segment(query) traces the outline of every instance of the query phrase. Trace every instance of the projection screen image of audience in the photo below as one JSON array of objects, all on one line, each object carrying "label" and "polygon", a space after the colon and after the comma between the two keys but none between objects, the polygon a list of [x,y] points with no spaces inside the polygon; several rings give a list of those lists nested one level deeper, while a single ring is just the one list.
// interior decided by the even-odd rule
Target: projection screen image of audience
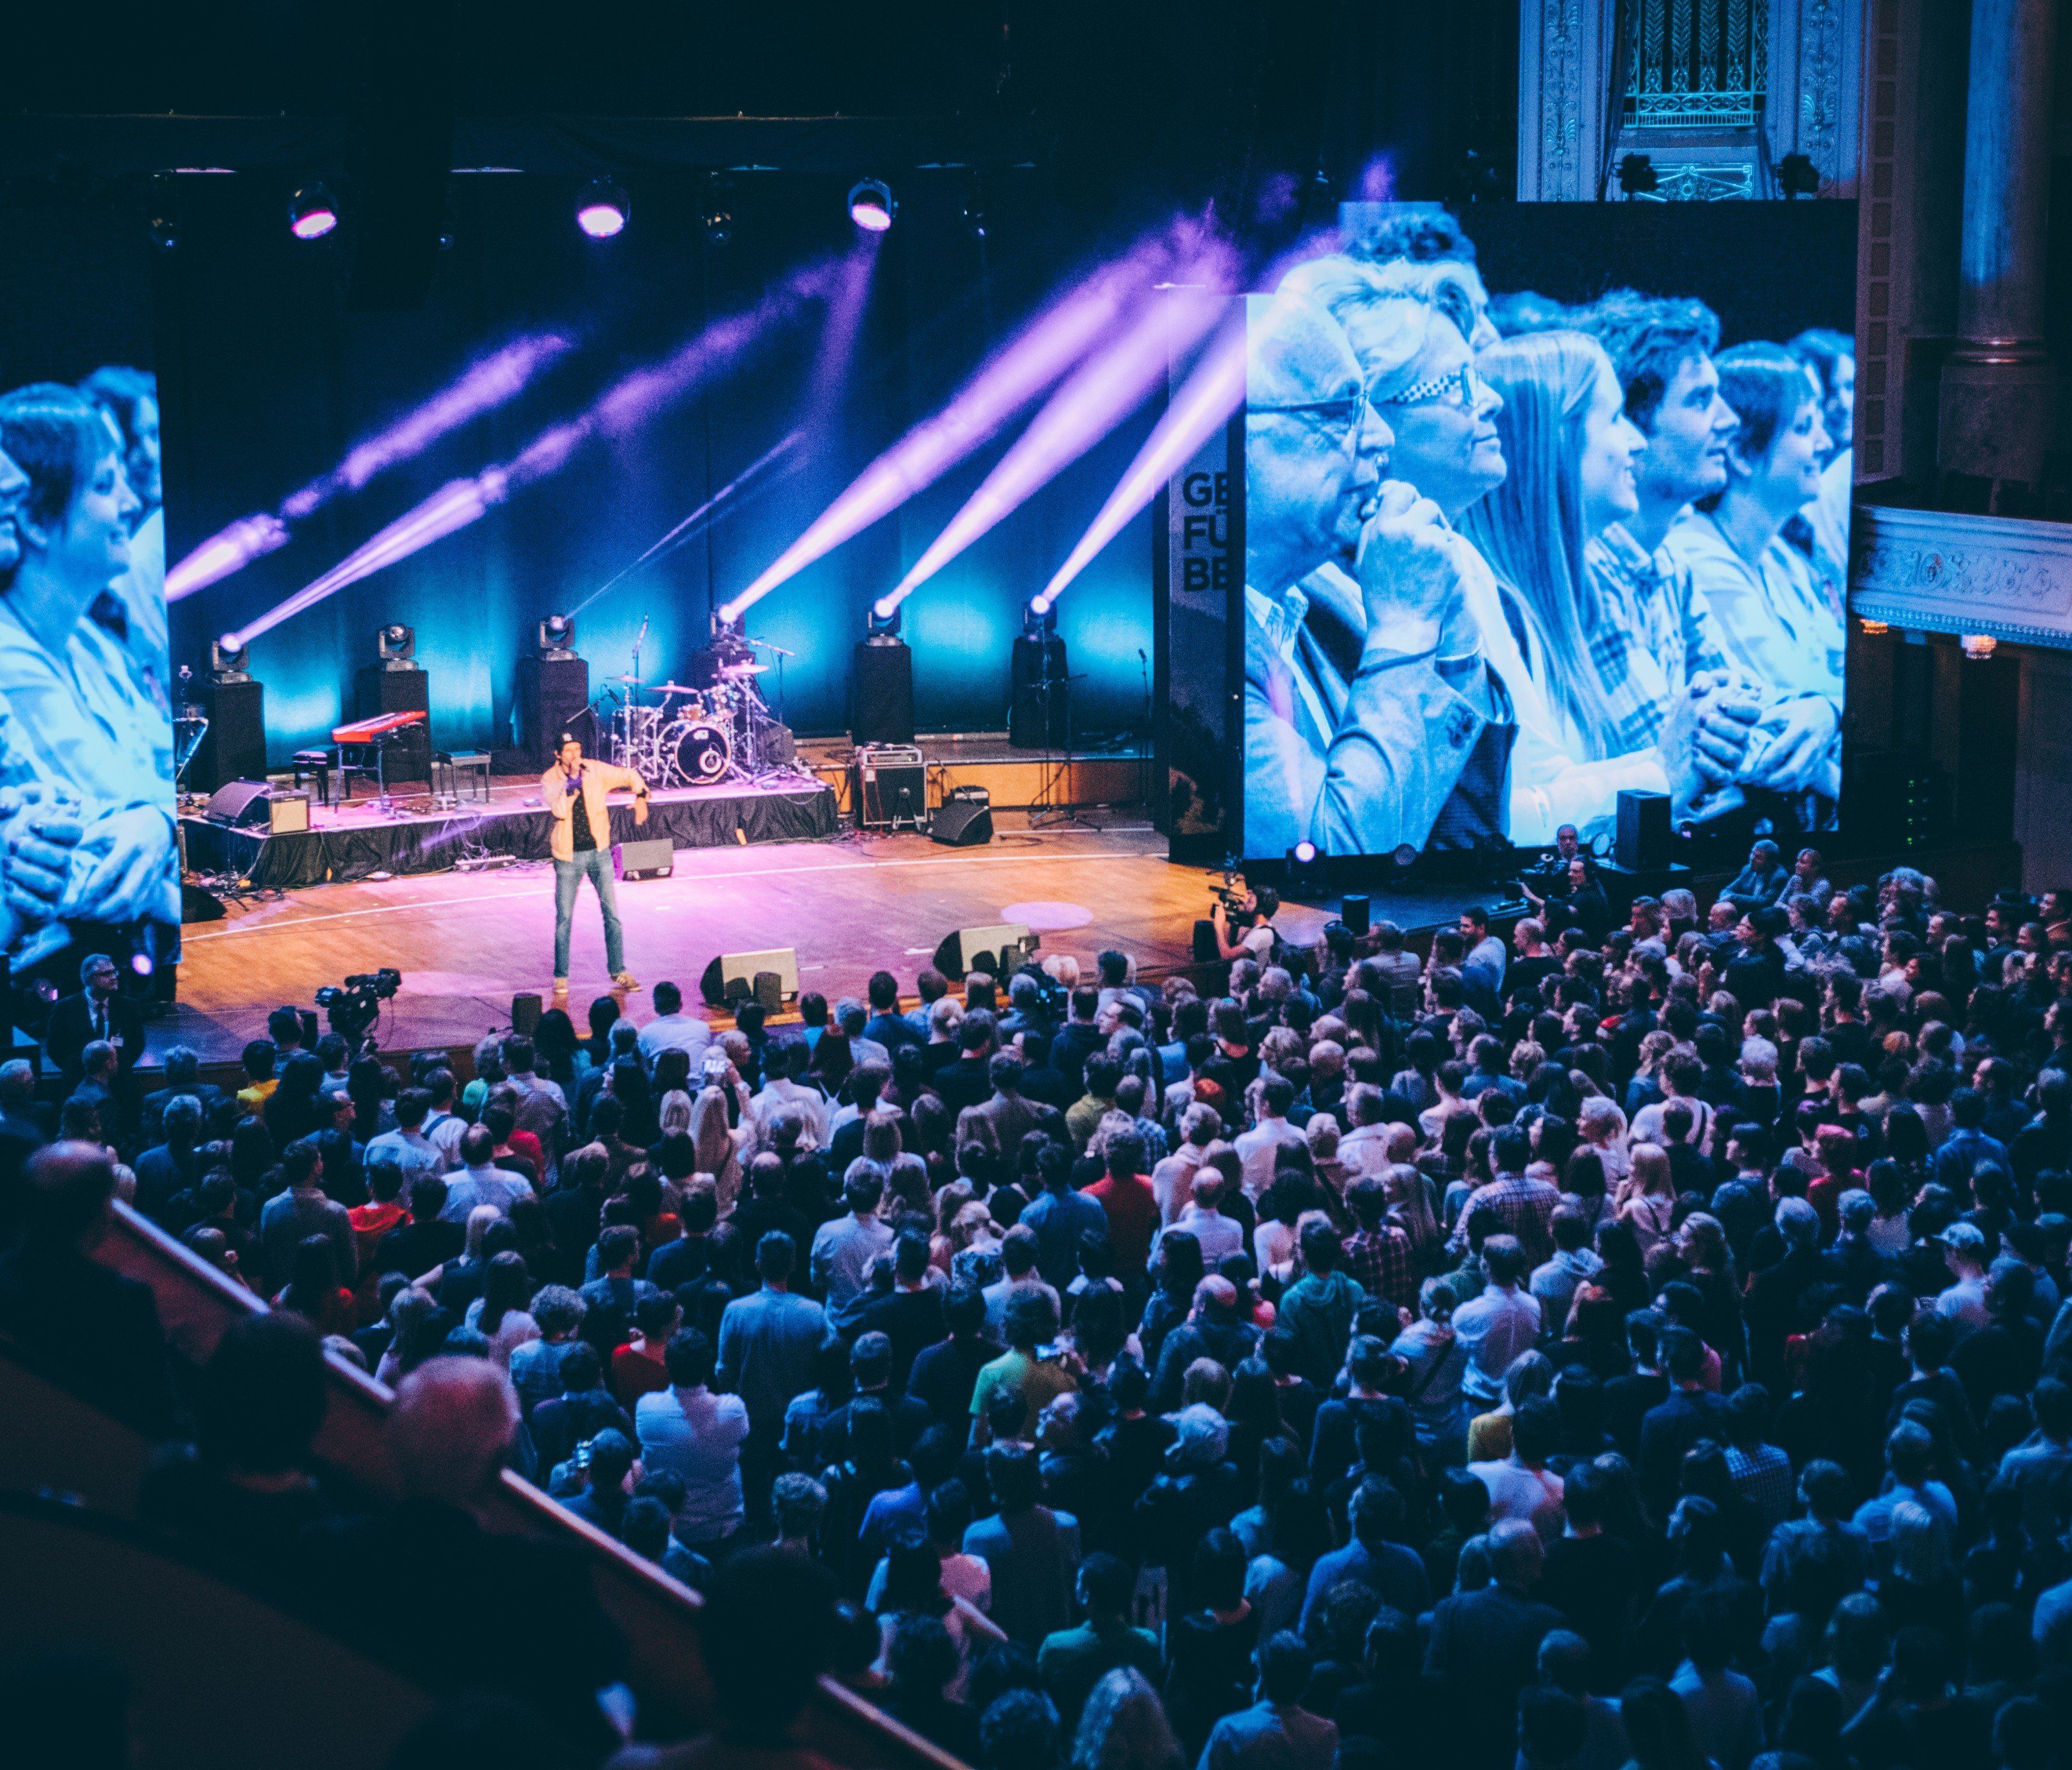
[{"label": "projection screen image of audience", "polygon": [[1833,825],[1840,782],[1853,366],[1846,288],[1822,327],[1803,323],[1788,337],[1726,336],[1703,287],[1656,286],[1643,265],[1608,263],[1600,294],[1577,306],[1532,291],[1486,289],[1471,243],[1448,216],[1429,215],[1305,264],[1247,305],[1244,854],[1276,857],[1305,840],[1330,856],[1552,842],[1564,823],[1589,841],[1611,831],[1622,788],[1667,793],[1678,826],[1768,827],[1780,840]]},{"label": "projection screen image of audience", "polygon": [[91,952],[148,956],[171,951],[180,920],[156,383],[149,371],[109,364],[72,384],[32,380],[0,392],[0,944],[18,974],[42,966],[72,988],[64,970]]}]

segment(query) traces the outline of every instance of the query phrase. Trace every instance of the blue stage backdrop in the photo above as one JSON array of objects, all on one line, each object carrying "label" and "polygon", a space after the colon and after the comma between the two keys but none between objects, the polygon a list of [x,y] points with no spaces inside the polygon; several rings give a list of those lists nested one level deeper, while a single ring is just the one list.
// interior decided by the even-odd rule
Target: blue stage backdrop
[{"label": "blue stage backdrop", "polygon": [[[482,175],[454,180],[454,240],[420,311],[366,314],[347,308],[343,247],[290,239],[278,189],[249,177],[183,180],[183,245],[161,265],[158,360],[166,391],[174,560],[244,515],[269,511],[434,399],[474,364],[518,339],[561,339],[520,391],[294,523],[288,543],[173,606],[175,659],[203,666],[211,639],[253,622],[446,485],[518,458],[544,434],[589,412],[606,389],[820,264],[857,296],[853,312],[811,305],[764,329],[734,368],[575,448],[553,474],[513,488],[485,515],[276,626],[253,642],[250,669],[265,684],[269,758],[277,764],[353,713],[352,680],[385,622],[410,624],[430,679],[434,744],[511,743],[516,669],[541,617],[571,609],[795,429],[800,441],[685,547],[621,584],[580,616],[575,649],[590,661],[593,690],[626,670],[645,617],[644,676],[672,676],[706,639],[710,609],[750,582],[883,447],[932,411],[1075,265],[1109,244],[1054,222],[1033,181],[1000,180],[989,193],[991,237],[976,242],[961,224],[961,186],[942,172],[902,181],[898,220],[855,277],[845,273],[857,241],[837,181],[800,175],[742,175],[732,191],[733,240],[717,248],[705,236],[699,180],[680,175],[627,175],[631,222],[616,240],[592,242],[576,230],[569,180]],[[1009,648],[1025,605],[1068,551],[1144,439],[1153,413],[1137,416],[910,598],[903,612],[924,729],[999,729],[1005,724]],[[796,653],[783,669],[784,713],[803,735],[847,729],[850,657],[872,600],[894,585],[1000,456],[1005,438],[753,608],[747,630]],[[1058,611],[1075,675],[1075,729],[1084,736],[1125,727],[1144,712],[1141,650],[1151,643],[1150,540],[1140,518],[1075,585]]]}]

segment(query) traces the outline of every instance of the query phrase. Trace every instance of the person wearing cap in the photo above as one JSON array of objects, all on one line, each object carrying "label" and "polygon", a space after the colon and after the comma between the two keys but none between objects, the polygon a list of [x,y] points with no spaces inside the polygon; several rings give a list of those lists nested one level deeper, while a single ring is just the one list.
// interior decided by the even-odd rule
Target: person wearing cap
[{"label": "person wearing cap", "polygon": [[553,994],[557,1001],[567,998],[574,910],[582,881],[589,877],[599,900],[606,947],[607,969],[621,991],[637,990],[639,984],[626,968],[610,854],[609,795],[623,790],[635,795],[635,823],[643,826],[648,820],[648,787],[637,772],[584,757],[580,740],[564,732],[557,750],[556,761],[541,778],[541,799],[551,815],[550,849],[556,873],[556,924]]},{"label": "person wearing cap", "polygon": [[1933,1306],[1937,1314],[1951,1323],[1961,1336],[1985,1326],[1989,1318],[1986,1300],[1988,1253],[1984,1235],[1975,1224],[1960,1219],[1948,1225],[1937,1238],[1942,1245],[1944,1262],[1953,1276],[1953,1282],[1936,1296]]}]

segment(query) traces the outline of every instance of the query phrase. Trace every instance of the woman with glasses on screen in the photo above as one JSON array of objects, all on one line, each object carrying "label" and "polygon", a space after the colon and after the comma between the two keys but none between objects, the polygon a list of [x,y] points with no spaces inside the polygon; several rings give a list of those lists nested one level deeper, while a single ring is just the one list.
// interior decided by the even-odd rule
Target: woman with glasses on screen
[{"label": "woman with glasses on screen", "polygon": [[1621,789],[1668,791],[1680,809],[1699,786],[1692,761],[1695,702],[1677,702],[1655,746],[1624,749],[1591,649],[1605,616],[1585,563],[1586,543],[1638,507],[1634,469],[1645,440],[1624,414],[1622,391],[1603,348],[1581,333],[1560,331],[1523,335],[1494,345],[1476,360],[1475,371],[1500,403],[1492,414],[1507,471],[1502,483],[1462,513],[1459,530],[1483,569],[1463,580],[1492,667],[1512,691],[1519,731],[1510,789],[1511,840],[1522,846],[1548,844],[1560,824],[1574,823],[1585,840],[1610,828]]},{"label": "woman with glasses on screen", "polygon": [[71,388],[36,384],[0,397],[0,449],[27,477],[12,524],[18,557],[0,593],[0,700],[7,710],[3,785],[64,795],[79,802],[80,833],[59,910],[64,917],[119,923],[148,918],[177,926],[179,908],[172,819],[171,728],[163,713],[139,696],[129,663],[115,637],[88,616],[97,600],[130,568],[130,530],[140,503],[127,483],[119,441],[101,409]]},{"label": "woman with glasses on screen", "polygon": [[[1663,547],[1709,603],[1726,654],[1749,680],[1780,692],[1816,692],[1841,708],[1845,639],[1836,593],[1781,533],[1786,522],[1818,496],[1831,444],[1822,419],[1820,392],[1804,365],[1779,345],[1753,342],[1724,351],[1716,359],[1722,395],[1741,421],[1728,448],[1728,483],[1724,491],[1673,527]],[[1839,741],[1832,729],[1807,727],[1782,734],[1777,741],[1803,748],[1807,754],[1751,755],[1745,766],[1749,774],[1800,782],[1830,799],[1840,792]]]}]

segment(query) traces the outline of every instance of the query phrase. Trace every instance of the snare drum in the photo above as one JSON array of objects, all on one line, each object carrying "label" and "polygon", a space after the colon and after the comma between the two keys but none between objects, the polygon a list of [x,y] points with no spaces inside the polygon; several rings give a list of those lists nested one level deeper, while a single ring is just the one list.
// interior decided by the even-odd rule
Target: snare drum
[{"label": "snare drum", "polygon": [[731,770],[732,743],[724,727],[703,718],[682,718],[674,722],[662,733],[660,745],[662,757],[681,779],[691,785],[710,784],[723,779]]}]

